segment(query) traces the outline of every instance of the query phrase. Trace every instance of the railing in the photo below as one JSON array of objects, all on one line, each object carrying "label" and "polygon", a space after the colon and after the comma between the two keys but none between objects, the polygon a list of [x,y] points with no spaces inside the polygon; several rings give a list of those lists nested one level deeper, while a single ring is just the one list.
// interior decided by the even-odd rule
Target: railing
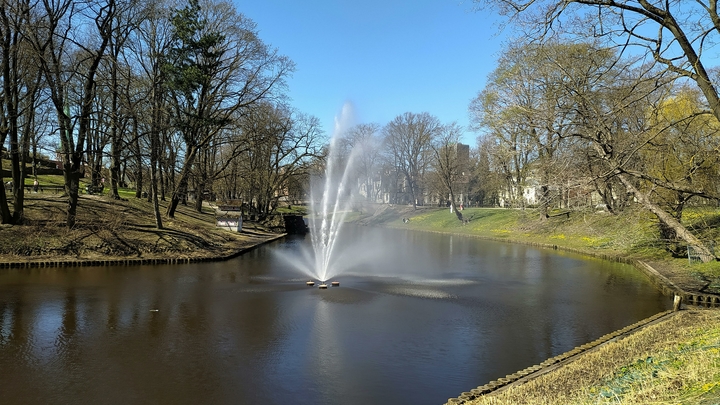
[{"label": "railing", "polygon": [[706,244],[707,247],[710,252],[710,255],[704,253],[696,246],[692,245],[688,245],[687,248],[688,259],[690,263],[697,262],[705,263],[711,261],[715,259],[714,243],[711,242]]}]

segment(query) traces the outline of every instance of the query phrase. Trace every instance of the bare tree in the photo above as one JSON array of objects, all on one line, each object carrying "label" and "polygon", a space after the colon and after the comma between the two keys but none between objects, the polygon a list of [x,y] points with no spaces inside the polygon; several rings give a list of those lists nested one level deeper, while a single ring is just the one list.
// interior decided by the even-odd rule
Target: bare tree
[{"label": "bare tree", "polygon": [[17,9],[3,1],[0,7],[0,31],[1,37],[0,48],[1,52],[0,63],[2,78],[2,102],[0,106],[0,145],[4,145],[6,140],[9,140],[9,149],[12,181],[13,203],[13,213],[10,213],[4,189],[0,198],[0,210],[2,223],[18,223],[22,220],[23,207],[24,177],[21,171],[21,162],[24,169],[19,138],[20,105],[23,98],[23,89],[28,83],[25,72],[28,66],[27,58],[23,58],[21,31],[25,29],[25,19],[18,15]]},{"label": "bare tree", "polygon": [[707,2],[674,0],[668,1],[626,0],[473,0],[483,6],[493,6],[501,13],[512,18],[531,30],[530,35],[535,38],[544,36],[553,31],[566,32],[583,37],[592,36],[613,42],[622,52],[640,50],[645,52],[672,72],[694,82],[702,92],[714,116],[720,120],[720,97],[710,73],[712,64],[715,60],[714,53],[709,50],[718,42],[720,31],[720,18],[717,11],[717,0],[711,0]]},{"label": "bare tree", "polygon": [[482,206],[499,204],[499,199],[498,190],[502,189],[503,180],[503,176],[493,163],[494,149],[495,145],[492,139],[486,136],[482,136],[477,138],[477,148],[471,151],[471,173],[468,186],[471,199],[476,204]]},{"label": "bare tree", "polygon": [[431,146],[434,157],[432,164],[436,175],[445,190],[449,195],[450,202],[452,211],[456,214],[458,220],[463,221],[463,216],[461,212],[456,206],[456,197],[455,192],[460,181],[464,179],[466,175],[465,171],[468,163],[469,153],[468,149],[468,156],[464,156],[461,150],[460,138],[462,134],[462,128],[455,123],[441,127],[438,136]]},{"label": "bare tree", "polygon": [[486,132],[485,138],[492,144],[492,159],[495,167],[503,174],[505,186],[505,203],[518,207],[525,207],[524,191],[528,181],[532,174],[532,163],[537,159],[537,151],[534,139],[534,114],[538,90],[530,81],[534,76],[533,67],[522,60],[523,53],[521,49],[510,49],[507,55],[502,57],[498,64],[498,68],[490,75],[487,87],[471,102],[469,109],[473,127]]},{"label": "bare tree", "polygon": [[173,125],[182,136],[185,146],[183,161],[167,212],[168,217],[173,217],[178,203],[186,193],[192,167],[199,152],[230,123],[238,111],[250,108],[261,100],[272,96],[272,92],[282,86],[284,78],[294,69],[292,62],[269,48],[258,38],[253,22],[236,12],[229,3],[206,3],[204,12],[196,0],[192,0],[184,9],[176,10],[172,18],[175,40],[164,65],[173,102]]},{"label": "bare tree", "polygon": [[[576,54],[571,58],[555,59],[556,64],[562,71],[577,73],[568,75],[577,79],[565,83],[564,108],[573,111],[574,118],[569,122],[571,136],[586,142],[593,152],[587,156],[601,163],[604,168],[603,177],[616,179],[646,209],[656,215],[662,225],[661,229],[671,229],[673,233],[690,245],[696,246],[705,258],[713,257],[709,249],[653,197],[655,188],[660,187],[670,190],[690,192],[697,196],[718,199],[711,191],[687,183],[669,182],[656,175],[642,158],[643,152],[655,144],[672,125],[656,126],[648,112],[656,112],[659,104],[672,89],[669,85],[674,75],[670,72],[657,70],[650,66],[632,66],[616,58],[600,58],[593,63],[593,58],[600,54],[589,48],[585,52]],[[581,80],[577,80],[580,69],[585,72]]]},{"label": "bare tree", "polygon": [[[527,70],[510,68],[502,76],[501,88],[509,88],[518,83],[532,82],[537,84],[521,87],[542,90],[539,102],[520,103],[520,108],[511,103],[491,112],[502,117],[510,114],[524,117],[523,122],[528,123],[538,152],[537,161],[543,165],[557,164],[556,145],[550,150],[547,145],[536,133],[543,131],[559,140],[574,138],[577,145],[585,144],[588,149],[585,155],[597,176],[594,180],[615,181],[630,193],[647,209],[655,214],[662,224],[688,243],[699,247],[704,255],[709,255],[709,250],[675,218],[661,207],[654,197],[653,189],[659,187],[716,199],[708,191],[677,182],[671,183],[655,175],[642,160],[642,152],[655,143],[670,126],[657,127],[649,118],[648,112],[657,111],[657,105],[672,88],[670,85],[677,76],[673,71],[656,69],[653,64],[641,63],[642,59],[623,58],[608,48],[582,43],[561,43],[549,41],[543,44],[535,45],[523,54],[535,56],[526,62]],[[543,100],[551,100],[550,108],[544,108]],[[524,102],[533,99],[525,95],[518,98]],[[543,52],[533,52],[532,48]],[[536,82],[537,76],[543,80]]]},{"label": "bare tree", "polygon": [[[115,40],[119,43],[128,42],[125,58],[129,60],[124,79],[127,84],[126,89],[120,95],[125,110],[134,120],[133,128],[143,128],[136,131],[131,141],[137,154],[138,169],[142,169],[144,157],[148,161],[149,187],[147,198],[152,202],[156,226],[159,229],[163,227],[159,204],[162,184],[159,177],[161,156],[163,155],[162,140],[170,129],[168,120],[170,106],[167,94],[167,79],[164,70],[166,55],[170,50],[172,41],[172,27],[167,9],[168,4],[163,2],[151,2],[141,9],[135,11],[136,17],[129,11],[124,20],[124,24],[117,29]],[[113,139],[111,171],[119,178],[120,149],[123,138],[120,133],[115,133]],[[137,170],[136,191],[136,198],[142,198],[143,170]],[[111,81],[113,88],[117,88],[118,61],[112,60]],[[147,146],[145,154],[141,154],[138,146],[142,142]],[[133,22],[135,18],[140,20],[135,28]],[[118,119],[116,123],[120,124],[124,120]]]},{"label": "bare tree", "polygon": [[383,130],[385,141],[390,153],[394,160],[395,168],[405,181],[405,189],[409,191],[410,201],[416,209],[419,200],[422,196],[423,179],[431,159],[431,145],[441,129],[441,125],[437,118],[427,113],[416,114],[408,112],[398,116],[385,126]]},{"label": "bare tree", "polygon": [[160,2],[151,2],[145,10],[136,0],[130,0],[123,3],[116,14],[112,26],[112,32],[108,47],[108,61],[105,74],[105,86],[110,94],[109,123],[110,153],[110,195],[115,199],[120,199],[118,188],[121,184],[121,170],[123,149],[127,148],[126,137],[129,124],[129,116],[137,102],[130,95],[134,77],[126,52],[132,53],[127,45],[133,39],[133,35],[139,31],[139,26],[142,21],[153,21],[152,17],[148,11]]},{"label": "bare tree", "polygon": [[[27,8],[28,19],[32,14],[32,29],[28,29],[25,34],[34,48],[57,115],[61,153],[64,170],[66,192],[68,196],[67,216],[66,225],[71,228],[75,226],[79,191],[79,182],[82,175],[85,143],[90,127],[96,81],[95,76],[108,44],[112,32],[111,25],[115,11],[115,1],[77,3],[69,0],[56,2],[42,2]],[[78,127],[75,131],[68,101],[69,97],[68,84],[74,82],[71,79],[81,74],[77,69],[73,69],[70,64],[77,61],[70,56],[80,54],[87,62],[87,68],[77,81],[82,87],[77,114]],[[83,41],[88,33],[75,29],[74,24],[91,22],[99,37]]]},{"label": "bare tree", "polygon": [[379,133],[381,128],[379,124],[372,123],[370,124],[359,124],[349,129],[346,135],[349,147],[353,150],[354,160],[354,164],[351,166],[355,168],[357,178],[361,183],[365,191],[365,197],[368,202],[373,201],[377,199],[377,192],[374,188],[373,182],[379,168],[381,148],[381,142],[379,137]]},{"label": "bare tree", "polygon": [[320,143],[322,135],[317,118],[305,115],[282,105],[278,106],[267,103],[262,103],[244,117],[241,123],[242,131],[249,145],[242,157],[241,175],[248,200],[262,219],[277,208],[280,199],[288,197],[288,185],[294,179],[306,177],[312,160],[320,156],[322,152]]}]

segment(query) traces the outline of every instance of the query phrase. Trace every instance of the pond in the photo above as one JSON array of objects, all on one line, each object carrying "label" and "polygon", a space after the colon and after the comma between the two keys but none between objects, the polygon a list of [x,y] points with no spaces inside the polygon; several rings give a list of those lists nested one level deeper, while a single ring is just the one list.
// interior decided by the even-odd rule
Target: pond
[{"label": "pond", "polygon": [[324,290],[304,285],[307,279],[284,258],[293,257],[309,243],[309,237],[288,237],[226,262],[168,266],[110,267],[54,269],[0,270],[0,404],[76,403],[269,404],[439,404],[466,391],[566,351],[668,308],[671,301],[655,290],[641,273],[629,266],[548,250],[446,235],[359,227],[347,229],[346,237],[339,242],[353,264],[335,279],[341,285]]}]

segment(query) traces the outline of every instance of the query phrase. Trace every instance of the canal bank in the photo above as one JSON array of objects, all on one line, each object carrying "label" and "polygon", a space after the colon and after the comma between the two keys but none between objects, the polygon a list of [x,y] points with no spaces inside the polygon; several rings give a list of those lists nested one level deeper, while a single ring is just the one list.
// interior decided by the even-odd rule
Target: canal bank
[{"label": "canal bank", "polygon": [[92,259],[70,260],[66,259],[54,260],[36,260],[8,261],[0,262],[0,269],[19,269],[42,268],[79,267],[110,266],[129,266],[175,264],[184,264],[225,261],[239,256],[262,245],[272,242],[285,236],[285,234],[269,234],[264,237],[257,238],[244,244],[243,248],[237,248],[234,252],[232,248],[227,249],[232,253],[216,256],[205,256],[199,255],[192,257],[166,257],[122,259]]}]

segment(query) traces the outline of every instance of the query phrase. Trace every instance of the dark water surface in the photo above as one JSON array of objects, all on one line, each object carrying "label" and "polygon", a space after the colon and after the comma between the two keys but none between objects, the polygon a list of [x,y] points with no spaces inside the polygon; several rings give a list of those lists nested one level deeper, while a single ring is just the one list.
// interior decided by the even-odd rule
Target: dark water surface
[{"label": "dark water surface", "polygon": [[296,252],[310,239],[287,238],[227,262],[194,265],[20,270],[0,270],[0,404],[202,404],[439,404],[477,386],[537,363],[670,307],[669,299],[660,295],[639,272],[628,266],[527,247],[452,236],[388,230],[353,228],[348,236],[348,264],[363,256],[368,261],[351,266],[354,274],[338,275],[341,287],[324,290],[304,286],[307,278],[276,258],[274,251]]}]

